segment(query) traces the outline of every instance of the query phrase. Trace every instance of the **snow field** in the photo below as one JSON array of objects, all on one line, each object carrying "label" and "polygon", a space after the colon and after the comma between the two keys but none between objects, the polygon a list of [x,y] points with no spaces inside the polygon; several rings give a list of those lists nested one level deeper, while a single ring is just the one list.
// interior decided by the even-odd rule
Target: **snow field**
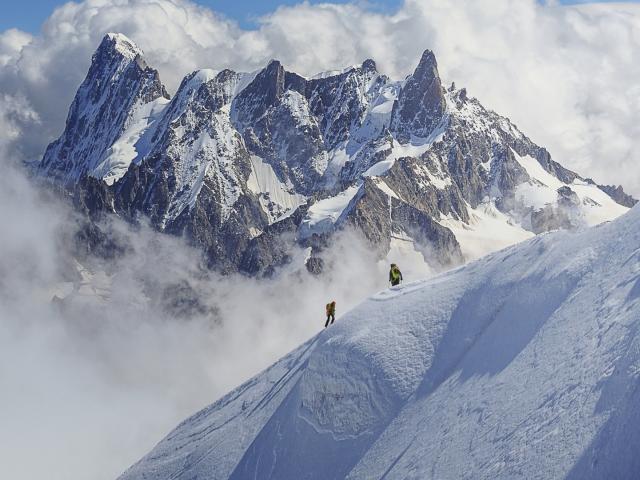
[{"label": "snow field", "polygon": [[[560,232],[539,236],[428,280],[405,284],[376,294],[309,342],[305,361],[289,366],[287,392],[273,406],[274,396],[257,389],[249,398],[222,401],[183,424],[122,478],[199,478],[196,472],[220,472],[211,478],[490,479],[552,479],[638,478],[640,433],[629,421],[640,417],[640,207],[617,220],[579,233]],[[247,415],[238,415],[223,435],[213,433],[215,422],[203,418],[214,418],[227,409],[239,409],[242,402],[267,404],[274,414],[254,420]],[[285,389],[282,382],[274,382],[269,370],[249,382]],[[185,468],[183,458],[193,451],[205,452],[196,468]],[[223,474],[217,466],[222,458],[233,471]],[[238,432],[260,432],[249,440]],[[245,386],[226,398],[245,395]],[[212,432],[208,438],[196,435],[205,428]],[[193,446],[177,438],[195,438]]]}]

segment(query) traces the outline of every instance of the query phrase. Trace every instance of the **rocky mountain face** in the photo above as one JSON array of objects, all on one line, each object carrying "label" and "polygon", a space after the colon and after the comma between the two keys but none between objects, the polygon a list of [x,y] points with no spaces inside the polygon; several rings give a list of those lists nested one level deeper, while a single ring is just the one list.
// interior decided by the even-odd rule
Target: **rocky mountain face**
[{"label": "rocky mountain face", "polygon": [[322,269],[322,252],[335,232],[348,226],[358,230],[382,259],[398,245],[409,245],[436,268],[458,263],[544,231],[599,223],[622,214],[636,202],[618,187],[599,186],[554,162],[547,151],[522,134],[512,122],[485,108],[464,89],[443,88],[434,54],[426,50],[413,74],[398,82],[378,72],[374,61],[308,78],[289,72],[275,59],[258,73],[200,70],[186,76],[172,100],[135,43],[120,34],[107,34],[94,55],[92,65],[71,106],[64,133],[47,150],[38,171],[73,192],[77,205],[93,217],[113,213],[133,221],[145,215],[158,230],[187,237],[205,251],[211,267],[226,272],[241,271],[258,276],[290,261],[292,248],[307,248],[307,267],[314,272]]},{"label": "rocky mountain face", "polygon": [[70,108],[64,132],[60,138],[48,146],[41,165],[42,171],[63,183],[72,186],[87,174],[109,182],[114,173],[126,169],[127,165],[118,165],[117,161],[123,141],[122,136],[137,119],[136,113],[167,101],[169,97],[159,78],[158,72],[147,65],[140,49],[123,35],[107,34],[92,59],[92,63],[86,78],[80,87]]}]

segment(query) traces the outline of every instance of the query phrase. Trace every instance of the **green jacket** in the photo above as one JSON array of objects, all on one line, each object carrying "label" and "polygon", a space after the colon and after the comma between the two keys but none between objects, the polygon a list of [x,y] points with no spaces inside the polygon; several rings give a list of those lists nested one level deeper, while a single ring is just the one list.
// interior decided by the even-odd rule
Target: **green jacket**
[{"label": "green jacket", "polygon": [[401,272],[397,266],[395,266],[390,269],[389,278],[389,282],[396,280],[403,280]]}]

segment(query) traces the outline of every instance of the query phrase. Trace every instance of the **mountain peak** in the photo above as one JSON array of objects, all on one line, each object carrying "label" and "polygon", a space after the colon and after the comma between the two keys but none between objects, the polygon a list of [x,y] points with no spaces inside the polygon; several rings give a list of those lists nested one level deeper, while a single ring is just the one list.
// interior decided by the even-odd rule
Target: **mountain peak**
[{"label": "mountain peak", "polygon": [[[619,216],[633,202],[616,189],[590,184],[578,192],[572,185],[577,176],[553,161],[547,151],[534,144],[506,119],[486,109],[475,99],[465,101],[465,90],[442,88],[433,51],[427,50],[417,59],[414,73],[401,83],[378,73],[373,59],[308,79],[289,71],[275,58],[251,74],[203,69],[186,76],[170,104],[156,70],[145,66],[141,50],[122,34],[107,34],[93,59],[92,65],[71,106],[65,131],[46,151],[41,170],[74,190],[85,189],[80,180],[85,174],[104,180],[112,193],[118,215],[149,214],[158,229],[173,233],[188,231],[191,240],[205,250],[212,268],[260,274],[285,262],[280,252],[296,244],[308,248],[320,259],[321,250],[312,235],[331,235],[346,226],[353,226],[375,245],[375,254],[382,258],[395,248],[398,231],[416,245],[426,263],[436,269],[510,244],[547,229],[579,227]],[[476,248],[476,240],[491,230],[486,212],[495,212],[509,229],[493,244]],[[474,237],[464,225],[476,214],[487,220],[473,225]],[[550,198],[553,204],[548,208],[538,204],[538,198]],[[93,202],[104,203],[102,198],[87,197],[88,212]],[[305,203],[309,206],[286,218]],[[363,193],[354,196],[364,181]]]},{"label": "mountain peak", "polygon": [[280,61],[273,59],[268,64],[263,70],[258,73],[252,81],[234,100],[234,111],[237,113],[236,118],[239,122],[238,126],[249,123],[254,121],[264,114],[267,109],[279,101],[283,94],[285,89],[285,71]]},{"label": "mountain peak", "polygon": [[413,73],[407,80],[394,107],[392,117],[392,128],[398,132],[400,140],[408,140],[412,134],[424,138],[428,137],[440,121],[445,111],[446,104],[434,53],[430,50],[425,50],[418,65]]},{"label": "mountain peak", "polygon": [[104,51],[116,53],[130,60],[132,60],[138,56],[142,57],[144,55],[142,50],[131,40],[125,35],[121,33],[107,33],[104,37],[96,52],[97,53]]},{"label": "mountain peak", "polygon": [[437,69],[437,61],[435,55],[432,50],[428,49],[426,49],[423,53],[420,60],[418,69],[421,66],[426,66],[424,67],[432,66]]},{"label": "mountain peak", "polygon": [[424,85],[435,84],[436,82],[439,86],[441,83],[439,75],[437,61],[435,55],[432,51],[427,49],[423,53],[419,63],[414,72],[411,78],[415,81],[417,81]]},{"label": "mountain peak", "polygon": [[362,69],[365,71],[377,71],[377,67],[376,62],[372,59],[366,59],[362,64]]},{"label": "mountain peak", "polygon": [[[131,122],[136,119],[135,112],[144,105],[161,97],[168,99],[168,95],[160,80],[158,72],[147,65],[140,48],[123,34],[109,32],[103,38],[92,58],[92,62],[86,77],[77,92],[68,114],[65,130],[61,137],[48,146],[41,164],[42,169],[66,184],[75,184],[83,175],[90,174],[113,178],[123,174],[135,155],[136,150],[129,151],[125,157],[118,156],[118,151],[111,148]],[[143,117],[140,129],[146,125]]]}]

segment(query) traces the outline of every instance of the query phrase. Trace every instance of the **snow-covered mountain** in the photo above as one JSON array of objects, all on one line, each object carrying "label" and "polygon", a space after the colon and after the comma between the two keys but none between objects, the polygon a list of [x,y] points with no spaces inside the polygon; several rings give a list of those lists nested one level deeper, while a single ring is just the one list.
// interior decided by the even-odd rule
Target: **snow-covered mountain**
[{"label": "snow-covered mountain", "polygon": [[485,108],[464,89],[443,88],[433,53],[426,50],[413,74],[399,82],[379,73],[374,61],[308,78],[289,72],[276,60],[254,73],[202,70],[187,75],[170,101],[157,72],[148,66],[139,47],[121,34],[107,34],[94,56],[91,67],[72,104],[64,134],[48,147],[39,171],[74,192],[78,204],[92,214],[112,212],[132,220],[141,214],[149,217],[156,229],[185,235],[205,250],[213,268],[260,274],[289,261],[293,245],[309,248],[307,266],[314,271],[322,267],[322,251],[335,231],[350,225],[362,233],[382,259],[400,245],[409,245],[435,267],[466,261],[547,230],[596,224],[624,213],[635,201],[618,188],[599,186],[554,162],[546,150],[536,145],[505,118]]},{"label": "snow-covered mountain", "polygon": [[152,122],[154,112],[166,105],[169,97],[160,81],[157,71],[147,66],[141,50],[122,34],[107,34],[93,57],[91,67],[70,108],[63,136],[48,146],[42,164],[43,171],[66,184],[73,184],[88,174],[104,180],[108,185],[126,173],[131,158],[143,152],[140,139],[148,124]]},{"label": "snow-covered mountain", "polygon": [[563,231],[544,234],[428,280],[407,284],[378,293],[259,375],[179,425],[145,457],[121,476],[121,480],[208,479],[475,479],[611,479],[628,480],[640,478],[640,216],[640,206],[615,221],[578,232]]}]

